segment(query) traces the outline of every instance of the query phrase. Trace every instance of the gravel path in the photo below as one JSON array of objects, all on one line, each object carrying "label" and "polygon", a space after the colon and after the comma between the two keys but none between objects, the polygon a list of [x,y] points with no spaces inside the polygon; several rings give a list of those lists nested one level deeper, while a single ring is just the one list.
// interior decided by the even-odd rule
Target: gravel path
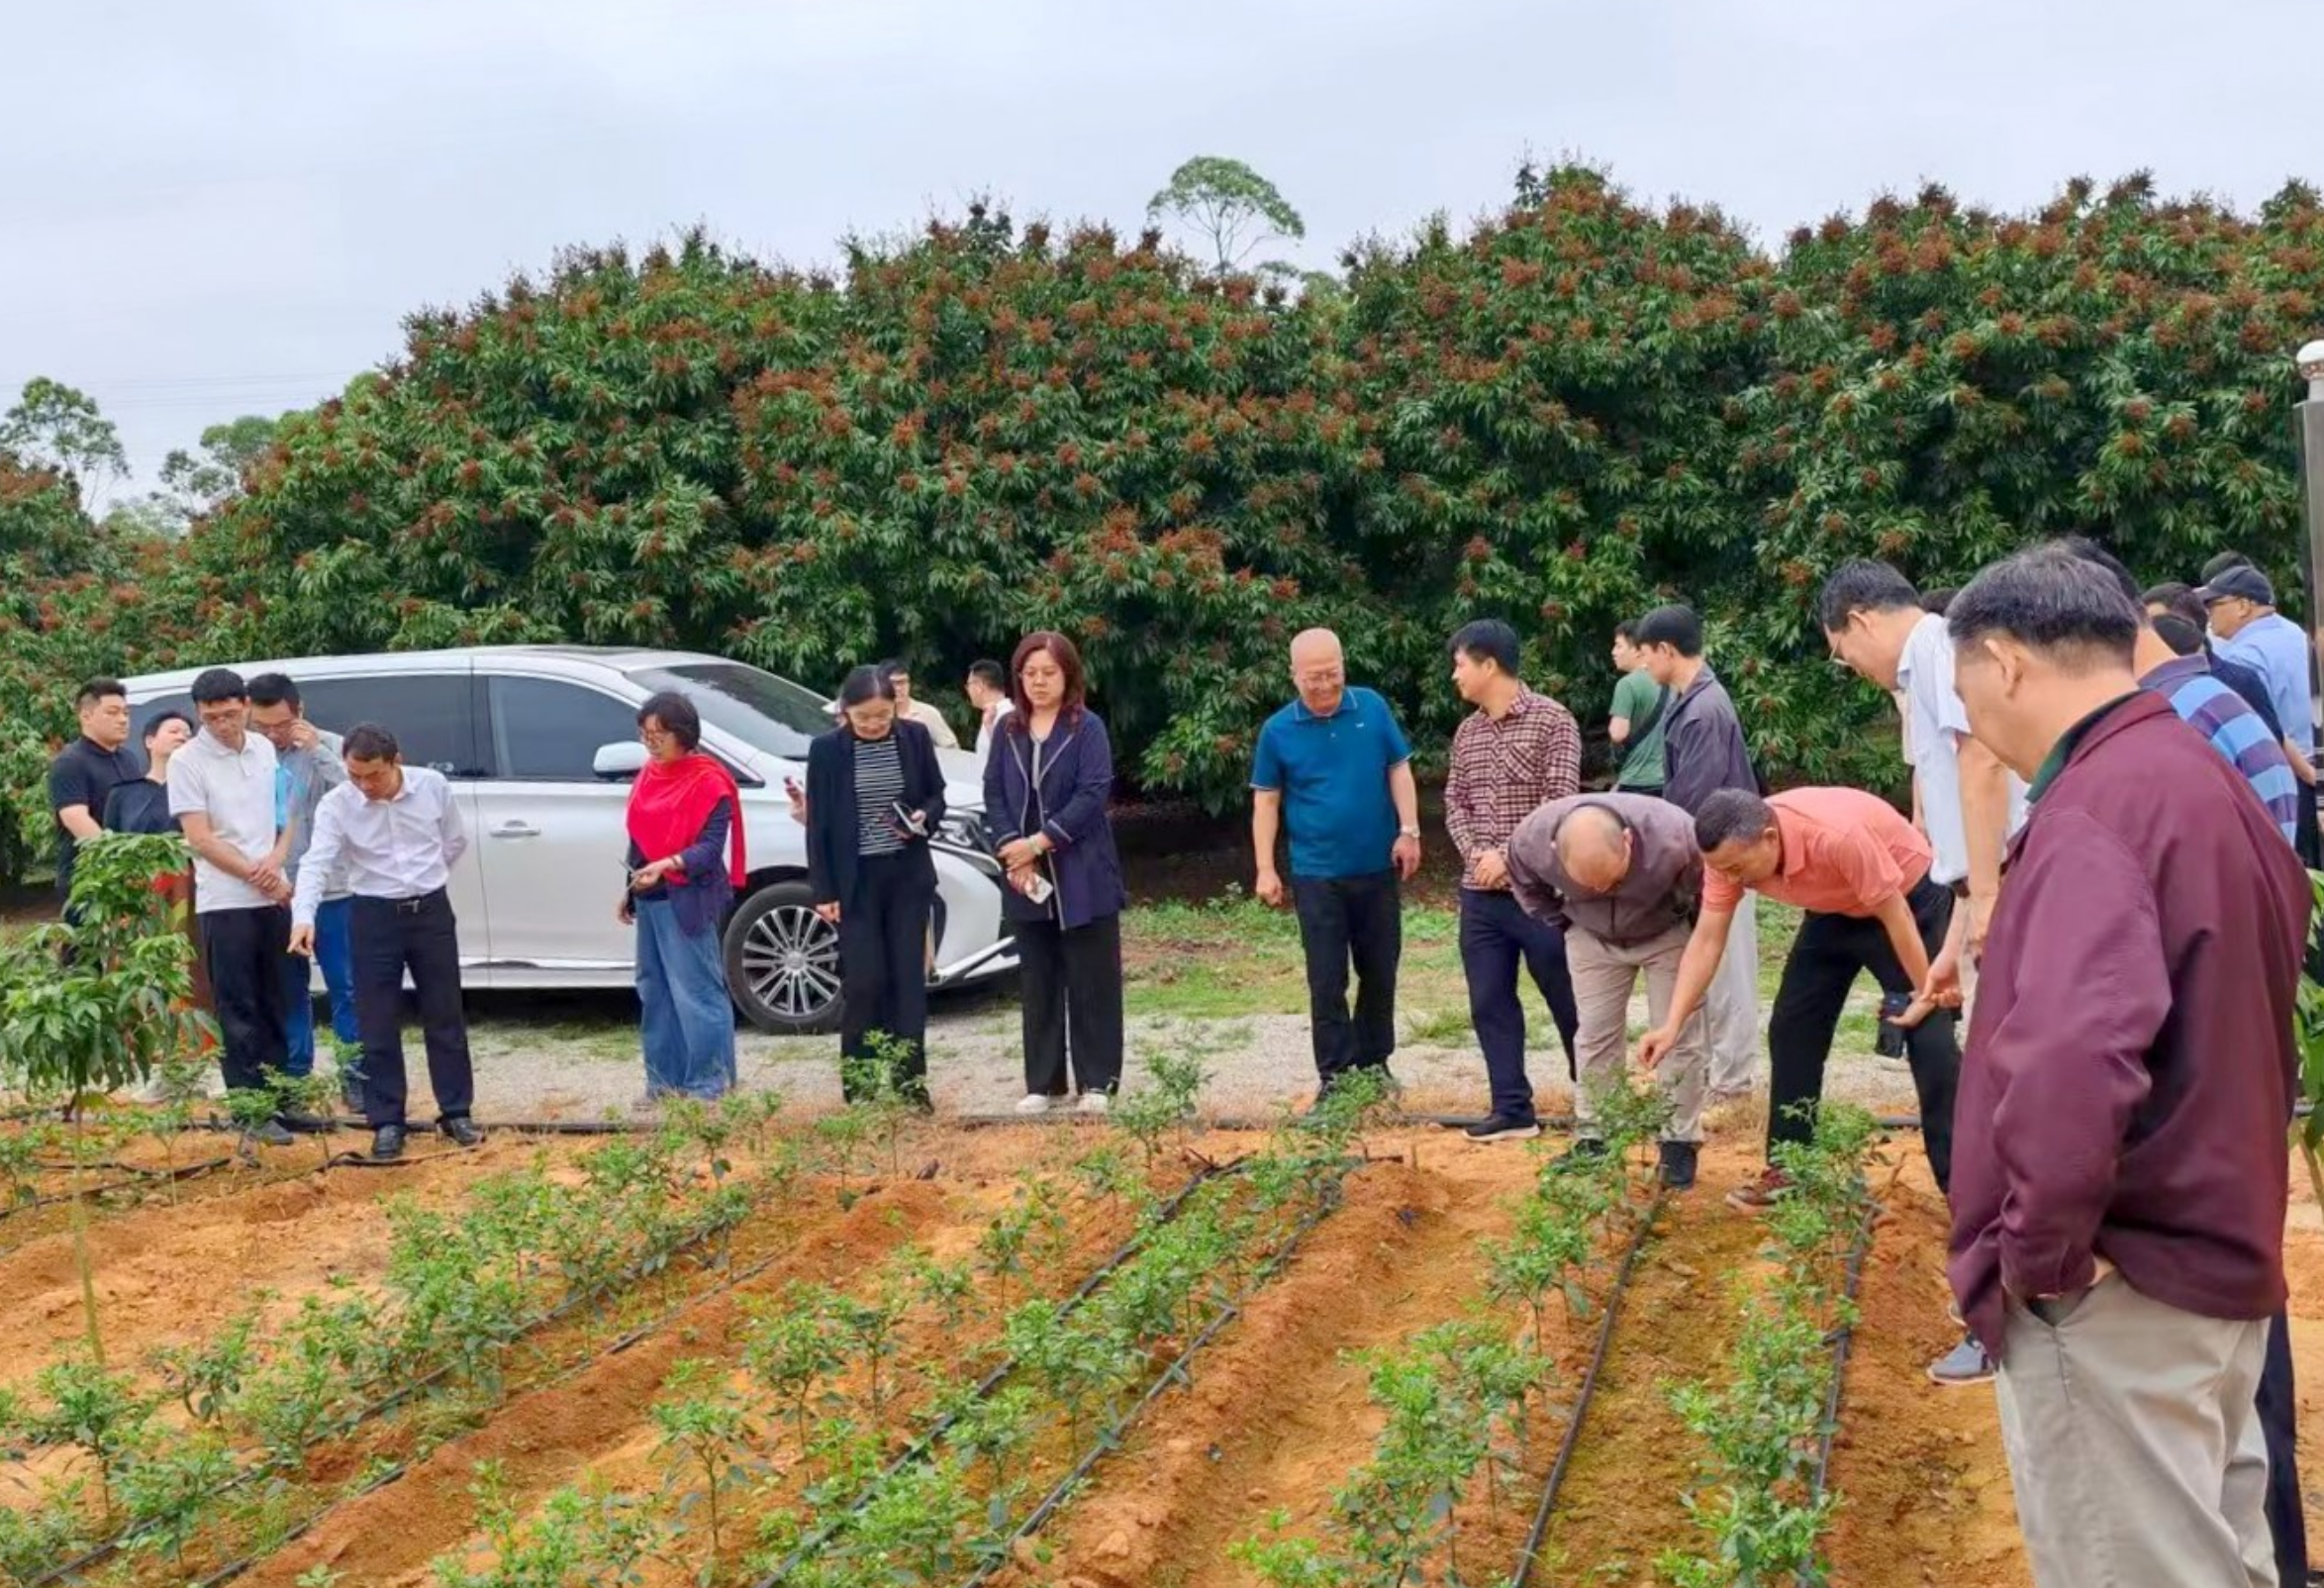
[{"label": "gravel path", "polygon": [[[620,1023],[621,999],[591,1005],[598,1018],[588,1023],[546,1021],[514,999],[494,999],[474,1029],[479,1119],[592,1119],[616,1117],[635,1107],[643,1082],[632,1030]],[[1204,1104],[1221,1117],[1264,1117],[1281,1104],[1306,1104],[1316,1084],[1306,1017],[1269,1014],[1218,1020],[1130,1020],[1125,1087],[1142,1083],[1145,1056],[1156,1051],[1202,1054],[1210,1073]],[[939,1002],[931,1028],[931,1088],[939,1111],[949,1114],[1004,1114],[1023,1095],[1017,1007],[1003,996]],[[746,1031],[739,1038],[739,1068],[745,1086],[780,1088],[794,1104],[817,1111],[840,1105],[836,1038],[773,1038]],[[1882,1108],[1912,1108],[1913,1090],[1905,1063],[1874,1056],[1868,1037],[1878,998],[1867,985],[1852,1001],[1827,1076],[1826,1095]],[[1413,1110],[1475,1112],[1483,1105],[1483,1057],[1473,1043],[1406,1040],[1393,1062]],[[1533,1035],[1531,1069],[1548,1112],[1568,1107],[1563,1058],[1545,1013],[1527,994]],[[416,1093],[425,1089],[416,1032],[407,1040]],[[1632,1009],[1632,1033],[1645,1029],[1643,998]],[[413,1118],[427,1118],[416,1095]]]}]

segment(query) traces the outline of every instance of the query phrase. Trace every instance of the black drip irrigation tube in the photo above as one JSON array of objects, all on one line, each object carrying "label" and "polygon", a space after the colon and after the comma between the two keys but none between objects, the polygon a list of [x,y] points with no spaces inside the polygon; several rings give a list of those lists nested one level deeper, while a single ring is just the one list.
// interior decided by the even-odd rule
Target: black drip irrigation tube
[{"label": "black drip irrigation tube", "polygon": [[[865,1508],[881,1487],[914,1463],[924,1458],[939,1438],[957,1422],[962,1414],[954,1411],[939,1419],[864,1486],[851,1506],[825,1520],[752,1587],[776,1588]],[[1090,1273],[1059,1308],[1058,1319],[1067,1318],[1142,1246],[1155,1231],[1175,1220],[1197,1191],[1211,1180],[1240,1171],[1246,1159],[1238,1158],[1223,1164],[1208,1163],[1183,1187],[1157,1209],[1156,1216]],[[991,1369],[970,1391],[973,1402],[987,1399],[1017,1368],[1012,1355]]]},{"label": "black drip irrigation tube", "polygon": [[1243,1299],[1228,1301],[1173,1361],[1167,1365],[1135,1403],[1106,1428],[1070,1471],[1051,1488],[1031,1513],[1002,1541],[1000,1557],[981,1566],[961,1583],[959,1588],[981,1588],[1009,1558],[1016,1543],[1035,1533],[1063,1506],[1107,1453],[1118,1447],[1122,1435],[1169,1387],[1193,1381],[1186,1368],[1193,1357],[1243,1312],[1244,1303],[1290,1261],[1304,1238],[1340,1205],[1340,1188],[1336,1181],[1256,1271]]},{"label": "black drip irrigation tube", "polygon": [[183,1182],[231,1165],[236,1159],[229,1156],[205,1160],[169,1169],[136,1169],[131,1177],[108,1181],[74,1192],[54,1193],[0,1209],[0,1220],[32,1213],[44,1208],[68,1204],[82,1197],[93,1199],[121,1190],[150,1188],[156,1181]]},{"label": "black drip irrigation tube", "polygon": [[[1808,1497],[1811,1508],[1825,1495],[1844,1388],[1845,1374],[1853,1343],[1853,1322],[1843,1321],[1834,1340],[1832,1370],[1823,1413],[1817,1457]],[[1878,1216],[1877,1208],[1865,1217],[1845,1266],[1844,1296],[1851,1309],[1859,1294],[1864,1265],[1872,1242]],[[1825,1578],[1813,1565],[1801,1569],[1795,1579],[1795,1588],[1822,1588]]]},{"label": "black drip irrigation tube", "polygon": [[1608,1296],[1588,1366],[1515,1568],[1508,1580],[1510,1588],[1527,1588],[1552,1520],[1557,1500],[1575,1452],[1634,1268],[1667,1199],[1667,1188],[1659,1187],[1627,1248]]},{"label": "black drip irrigation tube", "polygon": [[[786,1248],[727,1278],[701,1295],[689,1298],[658,1319],[601,1348],[547,1382],[552,1385],[566,1380],[605,1356],[621,1353],[691,1307],[741,1285],[790,1254]],[[302,1451],[328,1439],[340,1439],[415,1398],[454,1373],[454,1365],[445,1364],[351,1413],[302,1445]],[[153,1529],[151,1524],[132,1528],[28,1581],[25,1588],[43,1588],[83,1580],[83,1573],[108,1561]],[[526,1323],[518,1339],[545,1328],[654,1271],[642,1260],[604,1283],[562,1301]],[[330,1502],[295,1530],[273,1541],[269,1552],[303,1534],[337,1506],[368,1494],[402,1476],[410,1463],[399,1462],[354,1494]],[[271,1464],[260,1460],[205,1495],[205,1506],[278,1470]],[[657,1258],[662,1263],[716,1237],[723,1227],[713,1224],[685,1237]],[[238,1561],[210,1581],[223,1582],[253,1565],[261,1557],[253,1554]],[[394,1166],[363,1159],[364,1166]]]}]

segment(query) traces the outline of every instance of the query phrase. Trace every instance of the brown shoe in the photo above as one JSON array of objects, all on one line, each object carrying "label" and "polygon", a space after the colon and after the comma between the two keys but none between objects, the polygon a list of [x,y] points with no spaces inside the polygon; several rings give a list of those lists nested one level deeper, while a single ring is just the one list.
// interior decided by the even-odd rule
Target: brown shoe
[{"label": "brown shoe", "polygon": [[1791,1187],[1790,1177],[1780,1168],[1769,1166],[1754,1180],[1732,1190],[1725,1197],[1726,1203],[1737,1210],[1754,1214],[1764,1212]]}]

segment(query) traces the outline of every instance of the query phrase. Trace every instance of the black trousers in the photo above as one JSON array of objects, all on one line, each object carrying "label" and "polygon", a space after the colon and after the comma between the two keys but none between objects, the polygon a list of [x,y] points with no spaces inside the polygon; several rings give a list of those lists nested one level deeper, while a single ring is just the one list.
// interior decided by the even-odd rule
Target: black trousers
[{"label": "black trousers", "polygon": [[[906,1045],[896,1079],[900,1091],[924,1099],[926,1069],[924,1043],[927,1015],[926,951],[935,889],[919,857],[909,853],[861,856],[855,897],[844,903],[838,928],[844,1002],[841,1033],[843,1060],[867,1056],[873,1033],[883,1033]],[[855,1099],[855,1087],[845,1086],[850,1102]]]},{"label": "black trousers", "polygon": [[1535,1118],[1533,1091],[1525,1066],[1526,1019],[1518,984],[1519,967],[1527,970],[1546,1003],[1565,1049],[1570,1079],[1576,1078],[1576,1037],[1578,1017],[1561,927],[1529,916],[1508,892],[1464,888],[1460,895],[1459,943],[1473,1026],[1484,1052],[1495,1116],[1529,1121]]},{"label": "black trousers", "polygon": [[405,1124],[409,1091],[401,1032],[402,982],[409,971],[423,1028],[430,1078],[440,1119],[467,1118],[473,1103],[473,1071],[464,1015],[455,919],[447,894],[441,889],[411,901],[355,896],[349,918],[354,1004],[362,1053],[363,1098],[366,1120],[373,1127]]},{"label": "black trousers", "polygon": [[[1848,995],[1859,975],[1869,971],[1886,993],[1914,991],[1878,919],[1811,913],[1804,917],[1787,960],[1770,1022],[1771,1091],[1768,1143],[1810,1141],[1828,1053]],[[1907,1058],[1918,1096],[1924,1147],[1940,1192],[1948,1188],[1954,1106],[1960,1063],[1956,1011],[1937,1011],[1906,1035]],[[1923,945],[1932,957],[1945,943],[1955,901],[1950,889],[1924,879],[1907,898]]]},{"label": "black trousers", "polygon": [[2273,1320],[2255,1405],[2267,1445],[2268,1483],[2264,1504],[2280,1583],[2305,1586],[2309,1567],[2304,1516],[2296,1462],[2296,1399],[2287,1313],[2280,1309]]},{"label": "black trousers", "polygon": [[1118,915],[1109,915],[1068,932],[1054,921],[1020,922],[1016,931],[1021,968],[1023,1047],[1027,1094],[1055,1097],[1067,1095],[1069,1068],[1075,1091],[1112,1093],[1118,1087],[1123,1059],[1123,977]]},{"label": "black trousers", "polygon": [[202,950],[222,1039],[222,1072],[229,1089],[263,1089],[282,1076],[287,1062],[287,1014],[281,965],[290,935],[290,912],[286,906],[262,906],[212,911],[199,916]]},{"label": "black trousers", "polygon": [[[1300,926],[1309,992],[1312,1047],[1319,1076],[1324,1082],[1357,1067],[1384,1066],[1395,1049],[1395,994],[1402,947],[1401,888],[1393,870],[1353,877],[1328,879],[1293,878],[1292,889]],[[1358,985],[1352,1023],[1347,998],[1351,962]]]}]

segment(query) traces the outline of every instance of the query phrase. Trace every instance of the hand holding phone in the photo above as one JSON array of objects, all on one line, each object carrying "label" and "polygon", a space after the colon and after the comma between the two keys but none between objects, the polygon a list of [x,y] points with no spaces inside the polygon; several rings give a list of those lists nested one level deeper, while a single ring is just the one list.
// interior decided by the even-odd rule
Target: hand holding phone
[{"label": "hand holding phone", "polygon": [[892,805],[892,813],[900,829],[911,837],[926,838],[926,817],[924,811],[910,810],[899,800]]}]

